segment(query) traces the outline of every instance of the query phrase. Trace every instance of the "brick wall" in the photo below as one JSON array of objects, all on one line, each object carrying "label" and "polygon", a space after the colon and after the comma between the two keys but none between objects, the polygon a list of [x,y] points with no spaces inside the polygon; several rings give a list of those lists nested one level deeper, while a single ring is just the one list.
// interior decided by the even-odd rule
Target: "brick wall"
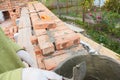
[{"label": "brick wall", "polygon": [[[32,0],[11,0],[11,2],[14,8],[16,6],[22,6],[20,7],[25,6],[26,6],[26,3]],[[7,10],[7,4],[9,0],[0,0],[0,10]]]}]

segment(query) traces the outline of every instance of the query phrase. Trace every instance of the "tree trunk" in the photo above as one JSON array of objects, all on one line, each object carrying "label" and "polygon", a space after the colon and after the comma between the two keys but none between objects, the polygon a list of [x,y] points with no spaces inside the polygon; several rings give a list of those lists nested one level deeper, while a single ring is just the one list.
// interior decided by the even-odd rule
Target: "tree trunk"
[{"label": "tree trunk", "polygon": [[85,20],[85,7],[83,7],[83,9],[82,7],[83,12],[82,16],[83,15],[82,19],[84,24]]},{"label": "tree trunk", "polygon": [[76,0],[76,16],[78,13],[78,0]]},{"label": "tree trunk", "polygon": [[68,0],[66,0],[66,14],[68,14],[68,8],[69,4],[68,6]]},{"label": "tree trunk", "polygon": [[57,0],[57,12],[59,16],[61,16],[59,3],[59,0]]}]

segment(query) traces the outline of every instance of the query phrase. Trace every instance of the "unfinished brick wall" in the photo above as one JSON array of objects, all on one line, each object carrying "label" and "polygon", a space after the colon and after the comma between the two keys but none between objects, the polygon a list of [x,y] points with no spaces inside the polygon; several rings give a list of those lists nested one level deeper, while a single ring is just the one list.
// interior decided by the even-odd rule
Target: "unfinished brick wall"
[{"label": "unfinished brick wall", "polygon": [[31,1],[32,0],[0,0],[0,10],[7,10],[8,8],[7,3],[9,2],[7,1],[11,1],[13,7],[18,6],[22,6],[20,7],[25,6],[26,6],[27,2]]},{"label": "unfinished brick wall", "polygon": [[[78,51],[83,49],[84,48],[80,46],[80,37],[78,33],[76,33],[70,29],[57,17],[49,10],[43,5],[40,3],[35,3],[31,4],[28,4],[28,7],[31,20],[33,28],[34,34],[37,38],[38,40],[38,44],[33,46],[35,46],[36,49],[35,50],[37,55],[36,55],[39,67],[45,69],[50,70],[55,68],[59,63],[63,61],[67,58],[71,56],[72,56],[72,54],[66,51],[70,51],[74,53],[73,54],[77,52]],[[38,46],[37,48],[36,47],[37,46]],[[38,48],[39,47],[39,50]]]}]

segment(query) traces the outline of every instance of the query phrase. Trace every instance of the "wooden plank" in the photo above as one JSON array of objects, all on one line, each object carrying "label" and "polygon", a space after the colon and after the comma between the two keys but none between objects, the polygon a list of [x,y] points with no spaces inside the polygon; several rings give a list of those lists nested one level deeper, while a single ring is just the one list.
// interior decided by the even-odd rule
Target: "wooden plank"
[{"label": "wooden plank", "polygon": [[28,13],[28,9],[25,7],[23,7],[21,11],[21,15],[19,23],[19,29],[29,27],[31,27],[31,23],[30,18]]},{"label": "wooden plank", "polygon": [[30,41],[30,37],[32,36],[31,32],[31,28],[22,28],[24,29],[19,29],[19,31],[18,44],[22,47],[24,47],[27,52],[30,53],[30,54],[33,58],[37,68],[37,64],[35,55],[34,48],[31,42]]},{"label": "wooden plank", "polygon": [[18,30],[19,34],[18,39],[18,43],[20,46],[25,48],[28,53],[31,53],[29,54],[33,57],[35,64],[35,66],[38,67],[37,65],[36,58],[33,45],[32,44],[30,40],[30,38],[32,35],[31,24],[30,17],[28,13],[28,9],[25,7],[23,7],[21,13],[21,15],[19,23],[19,32]]},{"label": "wooden plank", "polygon": [[[120,62],[120,55],[107,48],[103,46],[101,46],[101,49],[99,51],[100,55],[104,55],[111,58],[115,59],[119,64]],[[81,40],[87,43],[93,48],[96,50],[98,50],[98,49],[100,46],[101,45],[92,40],[86,37],[81,34],[78,35],[81,37]]]}]

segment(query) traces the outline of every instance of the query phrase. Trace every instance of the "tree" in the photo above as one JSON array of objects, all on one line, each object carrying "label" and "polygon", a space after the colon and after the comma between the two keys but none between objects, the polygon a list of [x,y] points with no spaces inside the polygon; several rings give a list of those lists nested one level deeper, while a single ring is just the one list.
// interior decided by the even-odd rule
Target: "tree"
[{"label": "tree", "polygon": [[107,0],[105,3],[105,4],[104,8],[110,11],[112,11],[120,14],[120,0]]},{"label": "tree", "polygon": [[87,9],[91,9],[91,8],[93,4],[94,0],[81,0],[81,4],[82,8],[83,12],[82,10],[83,14],[83,19],[82,17],[83,20],[83,24],[85,21],[85,14],[87,10]]},{"label": "tree", "polygon": [[76,0],[76,14],[78,14],[79,5],[78,0]]},{"label": "tree", "polygon": [[67,3],[69,3],[68,0],[66,0],[66,14],[68,14],[68,12],[69,4]]}]

